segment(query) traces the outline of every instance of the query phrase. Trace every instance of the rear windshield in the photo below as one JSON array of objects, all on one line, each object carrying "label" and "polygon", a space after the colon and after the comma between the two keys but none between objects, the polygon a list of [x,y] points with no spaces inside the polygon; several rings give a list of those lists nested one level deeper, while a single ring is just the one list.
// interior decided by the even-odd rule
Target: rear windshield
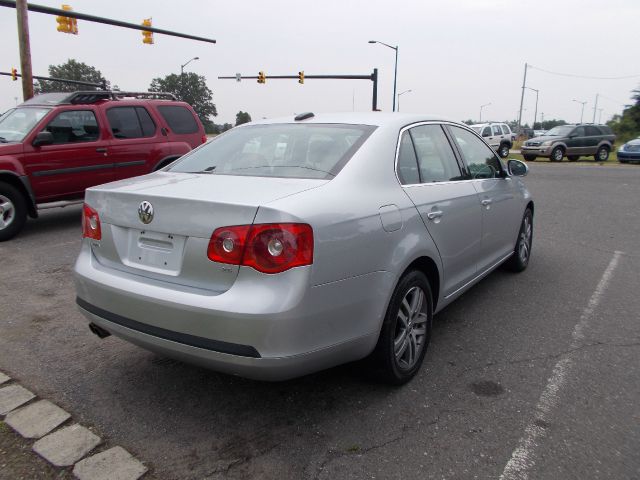
[{"label": "rear windshield", "polygon": [[376,127],[363,125],[319,124],[270,124],[234,128],[187,155],[170,167],[168,171],[212,174],[298,178],[327,179],[333,178],[343,167]]},{"label": "rear windshield", "polygon": [[158,109],[160,113],[165,120],[172,131],[177,134],[188,134],[197,133],[199,129],[198,125],[193,115],[190,110],[184,107],[176,105],[167,105],[165,106],[159,106]]}]

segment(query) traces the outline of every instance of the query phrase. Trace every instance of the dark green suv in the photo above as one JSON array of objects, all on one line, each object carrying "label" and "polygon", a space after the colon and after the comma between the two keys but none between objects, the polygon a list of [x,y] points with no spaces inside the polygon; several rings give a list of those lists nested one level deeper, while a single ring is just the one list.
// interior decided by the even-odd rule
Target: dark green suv
[{"label": "dark green suv", "polygon": [[576,161],[582,156],[593,156],[596,161],[606,161],[613,148],[616,137],[608,126],[602,125],[565,125],[554,127],[542,136],[533,138],[525,142],[520,149],[525,160],[532,161],[539,157],[546,157],[553,161],[560,162],[565,156],[571,161]]}]

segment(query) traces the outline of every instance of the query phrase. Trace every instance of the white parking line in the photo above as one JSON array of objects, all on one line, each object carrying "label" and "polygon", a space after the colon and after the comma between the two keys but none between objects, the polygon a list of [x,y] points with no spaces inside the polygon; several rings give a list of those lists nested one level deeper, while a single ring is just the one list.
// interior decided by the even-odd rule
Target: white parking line
[{"label": "white parking line", "polygon": [[[504,469],[499,480],[528,480],[529,472],[534,465],[534,454],[540,440],[546,433],[544,425],[548,422],[547,418],[549,414],[558,403],[558,393],[564,384],[574,361],[569,357],[565,357],[557,362],[536,407],[536,412],[534,418],[527,426],[524,433]],[[579,342],[584,338],[583,332],[599,303],[613,275],[615,269],[623,252],[616,251],[600,280],[572,333],[571,351],[579,346]]]}]

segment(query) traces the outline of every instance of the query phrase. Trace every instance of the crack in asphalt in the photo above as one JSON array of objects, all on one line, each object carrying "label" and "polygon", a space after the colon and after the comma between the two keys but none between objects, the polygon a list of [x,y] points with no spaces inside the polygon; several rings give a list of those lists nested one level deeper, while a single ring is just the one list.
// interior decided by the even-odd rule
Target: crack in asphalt
[{"label": "crack in asphalt", "polygon": [[328,465],[339,459],[349,456],[363,456],[373,451],[398,442],[403,439],[408,431],[415,430],[419,428],[429,427],[437,424],[444,415],[452,413],[466,413],[465,409],[441,409],[437,414],[434,419],[426,423],[422,423],[413,427],[403,424],[401,433],[392,438],[380,443],[364,448],[358,448],[355,451],[330,449],[325,452],[323,460],[317,468],[313,480],[319,480],[320,476]]}]

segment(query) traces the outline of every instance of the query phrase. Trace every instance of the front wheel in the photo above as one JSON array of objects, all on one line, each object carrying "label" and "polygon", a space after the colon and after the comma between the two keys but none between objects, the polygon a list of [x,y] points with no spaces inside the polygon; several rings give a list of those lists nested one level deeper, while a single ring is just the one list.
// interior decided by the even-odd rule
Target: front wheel
[{"label": "front wheel", "polygon": [[398,385],[408,382],[419,370],[424,358],[430,340],[433,311],[433,303],[431,289],[427,277],[421,272],[417,270],[411,270],[402,277],[395,289],[384,319],[379,339],[375,349],[371,356],[373,362],[375,377],[387,383]]},{"label": "front wheel", "polygon": [[607,147],[603,146],[598,149],[598,150],[595,156],[595,160],[597,161],[604,162],[608,160],[609,156],[609,150]]},{"label": "front wheel", "polygon": [[550,157],[550,160],[556,162],[561,162],[563,158],[564,154],[564,152],[562,148],[561,147],[557,147],[552,150]]},{"label": "front wheel", "polygon": [[507,144],[503,144],[499,146],[498,153],[501,158],[507,158],[509,154],[509,145]]},{"label": "front wheel", "polygon": [[507,267],[514,272],[520,272],[526,269],[530,260],[533,236],[533,215],[531,209],[527,208],[524,214],[513,254],[507,263]]},{"label": "front wheel", "polygon": [[5,241],[10,239],[17,235],[23,227],[27,218],[27,204],[24,197],[20,191],[8,183],[0,182],[0,241]]}]

